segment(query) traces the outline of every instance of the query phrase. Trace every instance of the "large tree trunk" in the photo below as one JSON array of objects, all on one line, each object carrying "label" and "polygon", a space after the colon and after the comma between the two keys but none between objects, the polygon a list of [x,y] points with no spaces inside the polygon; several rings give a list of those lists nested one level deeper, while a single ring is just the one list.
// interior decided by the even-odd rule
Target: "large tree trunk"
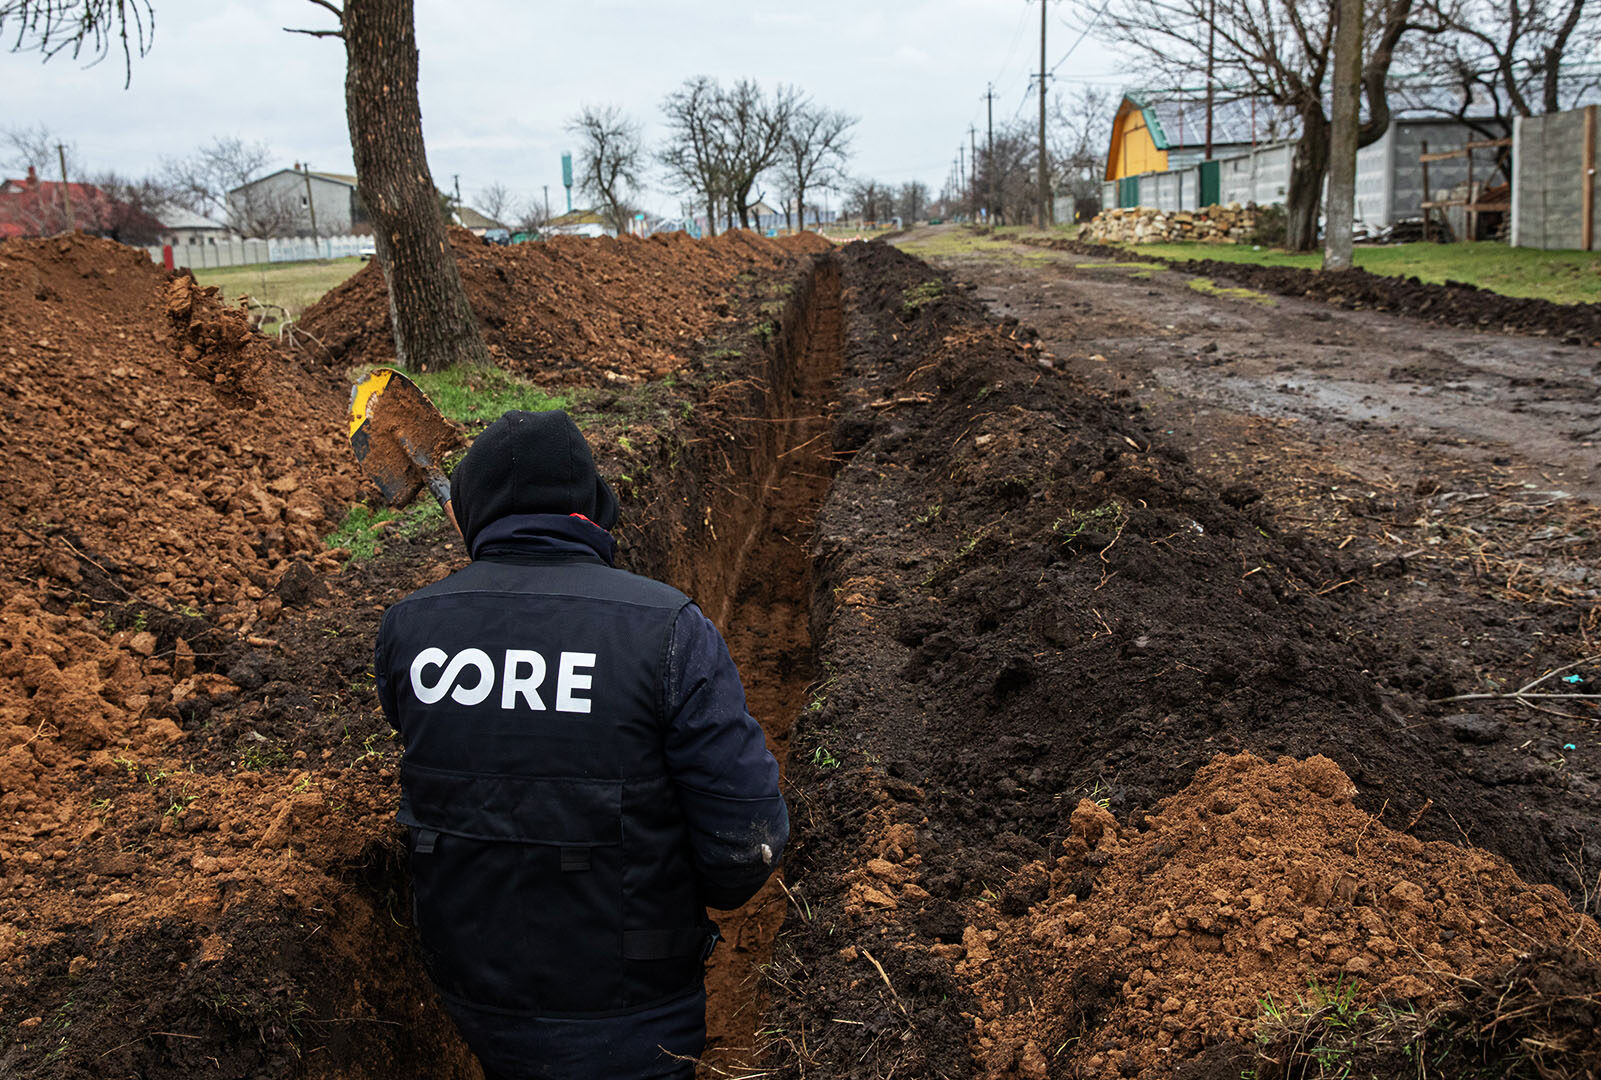
[{"label": "large tree trunk", "polygon": [[1321,206],[1323,180],[1326,172],[1330,146],[1329,123],[1319,102],[1301,109],[1302,134],[1293,155],[1286,197],[1286,246],[1292,251],[1312,251],[1317,248],[1319,211]]},{"label": "large tree trunk", "polygon": [[425,154],[417,89],[418,63],[412,0],[346,0],[342,21],[347,53],[347,115],[360,197],[371,216],[377,257],[387,284],[397,361],[404,368],[421,371],[462,363],[489,364],[490,359],[468,300],[449,241]]},{"label": "large tree trunk", "polygon": [[796,232],[802,232],[806,231],[804,206],[805,208],[804,195],[806,190],[804,185],[800,185],[797,190],[795,202],[796,206],[797,220],[797,225]]},{"label": "large tree trunk", "polygon": [[1333,63],[1333,120],[1330,138],[1330,158],[1327,223],[1322,268],[1332,271],[1350,269],[1353,264],[1353,232],[1357,157],[1360,125],[1359,108],[1362,85],[1363,0],[1339,0]]}]

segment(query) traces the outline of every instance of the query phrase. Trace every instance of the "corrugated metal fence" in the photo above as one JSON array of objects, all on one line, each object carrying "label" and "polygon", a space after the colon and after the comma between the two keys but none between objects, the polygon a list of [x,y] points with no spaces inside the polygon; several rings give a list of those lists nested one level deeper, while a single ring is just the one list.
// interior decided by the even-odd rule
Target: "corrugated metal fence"
[{"label": "corrugated metal fence", "polygon": [[[1261,146],[1244,155],[1172,171],[1149,173],[1103,184],[1103,207],[1152,207],[1166,211],[1195,210],[1204,205],[1233,203],[1266,205],[1283,202],[1287,187],[1294,142],[1283,142]],[[1212,195],[1204,174],[1209,164],[1216,167],[1216,196]]]}]

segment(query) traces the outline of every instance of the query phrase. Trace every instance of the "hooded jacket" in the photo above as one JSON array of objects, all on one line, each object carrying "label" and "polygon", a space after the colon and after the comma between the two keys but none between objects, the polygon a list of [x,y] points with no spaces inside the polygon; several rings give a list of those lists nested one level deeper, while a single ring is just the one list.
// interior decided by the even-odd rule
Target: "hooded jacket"
[{"label": "hooded jacket", "polygon": [[379,698],[404,741],[400,819],[411,830],[414,915],[429,972],[473,1048],[494,1071],[526,1076],[646,1076],[667,1050],[698,1055],[704,1034],[703,962],[717,936],[704,907],[735,908],[757,892],[781,854],[789,829],[775,762],[747,709],[737,671],[718,632],[693,603],[670,587],[614,569],[610,534],[579,515],[514,514],[482,524],[472,538],[473,564],[388,609],[374,656]]}]

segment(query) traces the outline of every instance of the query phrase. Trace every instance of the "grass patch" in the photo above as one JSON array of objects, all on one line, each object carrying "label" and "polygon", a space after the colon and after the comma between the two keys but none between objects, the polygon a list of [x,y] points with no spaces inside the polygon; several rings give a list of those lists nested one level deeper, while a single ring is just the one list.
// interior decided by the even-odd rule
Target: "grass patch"
[{"label": "grass patch", "polygon": [[902,316],[909,317],[915,314],[923,307],[933,302],[943,294],[943,283],[937,279],[931,279],[903,291]]},{"label": "grass patch", "polygon": [[1248,288],[1220,286],[1210,278],[1199,277],[1189,280],[1188,288],[1206,295],[1257,303],[1266,306],[1276,306],[1276,302],[1265,294]]},{"label": "grass patch", "polygon": [[408,374],[447,418],[472,427],[483,428],[509,410],[543,411],[568,407],[571,395],[551,394],[525,379],[496,367],[460,365],[445,370]]},{"label": "grass patch", "polygon": [[[344,281],[362,267],[363,259],[352,257],[341,259],[278,263],[267,263],[221,268],[192,268],[192,272],[199,285],[220,287],[223,300],[234,302],[243,294],[260,303],[278,305],[287,311],[291,318],[297,318],[327,292]],[[275,333],[280,323],[279,319],[269,319],[262,324],[262,333]]]},{"label": "grass patch", "polygon": [[[1484,242],[1456,244],[1420,243],[1355,247],[1355,266],[1380,276],[1415,276],[1426,283],[1465,282],[1512,297],[1541,298],[1560,303],[1601,302],[1601,255],[1576,251],[1546,251]],[[1321,267],[1322,253],[1296,253],[1270,248],[1253,249],[1250,245],[1222,245],[1187,243],[1138,245],[1138,252],[1171,261],[1206,258],[1219,261],[1316,269]]]},{"label": "grass patch", "polygon": [[410,506],[403,509],[384,507],[374,508],[362,502],[351,506],[337,528],[323,540],[328,549],[346,549],[348,556],[345,565],[373,558],[382,548],[384,539],[391,535],[403,539],[413,537],[443,518],[443,511],[434,499],[423,492]]}]

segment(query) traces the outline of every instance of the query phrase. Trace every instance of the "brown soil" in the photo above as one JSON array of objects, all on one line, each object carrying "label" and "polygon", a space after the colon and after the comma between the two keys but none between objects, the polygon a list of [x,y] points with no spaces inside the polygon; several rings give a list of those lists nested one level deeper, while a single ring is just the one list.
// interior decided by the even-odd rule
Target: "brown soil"
[{"label": "brown soil", "polygon": [[[769,749],[782,764],[788,762],[791,726],[806,705],[807,690],[818,678],[808,619],[812,589],[808,544],[834,468],[828,409],[841,363],[843,332],[837,271],[826,265],[818,271],[816,292],[807,312],[804,353],[798,357],[797,394],[778,418],[776,456],[760,484],[765,503],[763,515],[739,557],[736,590],[719,609],[707,612],[723,630],[746,687],[749,710],[764,725]],[[757,1034],[767,1004],[762,972],[771,959],[772,944],[784,920],[786,904],[779,873],[739,912],[717,918],[725,939],[708,964],[708,1049],[701,1073],[712,1077],[759,1067],[763,1046]]]},{"label": "brown soil", "polygon": [[[738,230],[701,243],[683,233],[596,240],[568,238],[509,246],[490,245],[457,228],[450,234],[465,285],[495,362],[549,384],[633,383],[677,371],[698,352],[700,343],[737,323],[730,296],[736,285],[788,265],[794,257],[829,249],[829,242],[809,232],[775,241]],[[312,337],[310,353],[341,367],[394,363],[385,288],[379,267],[372,263],[326,295],[296,325]]]},{"label": "brown soil", "polygon": [[1029,864],[1018,875],[1050,882],[1047,898],[1024,915],[967,935],[958,973],[972,977],[979,1008],[973,1024],[979,1055],[991,1077],[1045,1077],[1050,1071],[1089,1078],[1150,1074],[1218,1042],[1270,1041],[1287,1025],[1265,1009],[1264,1001],[1289,1014],[1345,1000],[1354,1014],[1384,1001],[1423,1011],[1460,999],[1460,987],[1492,980],[1515,965],[1534,943],[1563,943],[1600,975],[1601,927],[1572,911],[1558,889],[1524,884],[1504,861],[1477,849],[1422,842],[1385,826],[1352,804],[1356,788],[1335,764],[1322,756],[1269,764],[1246,754],[1217,758],[1130,830],[1089,799],[1079,802],[1055,865]]},{"label": "brown soil", "polygon": [[[1157,430],[1141,405],[1099,393],[1061,372],[1020,327],[991,319],[946,278],[879,244],[844,253],[849,335],[836,447],[855,454],[836,478],[821,516],[814,628],[826,680],[795,731],[791,770],[803,822],[788,881],[797,901],[777,952],[774,1026],[788,1033],[777,1054],[781,1073],[871,1077],[981,1075],[988,1052],[971,1020],[984,1015],[986,963],[1003,931],[1051,898],[1049,867],[1073,832],[1072,810],[1086,797],[1105,803],[1132,838],[1150,806],[1185,789],[1218,752],[1330,757],[1358,783],[1360,809],[1424,841],[1460,842],[1459,821],[1535,883],[1571,881],[1569,829],[1586,829],[1594,815],[1569,801],[1556,822],[1515,794],[1463,775],[1455,730],[1404,714],[1382,693],[1366,654],[1394,648],[1383,610],[1348,600],[1351,569],[1336,551],[1285,525],[1244,493],[1218,493]],[[1048,962],[1036,983],[1013,965],[1005,1013],[1040,1010],[1040,1025],[1083,1026],[1082,1041],[1131,1051],[1155,1033],[1119,1035],[1102,1000],[1047,998]],[[1569,949],[1556,892],[1545,892],[1544,945]],[[1116,913],[1129,897],[1079,876],[1071,891]],[[1431,897],[1460,869],[1418,866],[1415,883]],[[1472,964],[1508,965],[1504,938],[1473,949]],[[1026,1075],[1073,1075],[1031,1055],[1014,1063]],[[1475,907],[1475,918],[1493,919],[1499,893]],[[1101,922],[1083,932],[1110,941],[1116,928]],[[1353,971],[1364,995],[1380,985]],[[1282,824],[1264,819],[1260,843]]]},{"label": "brown soil", "polygon": [[396,506],[406,505],[427,483],[428,475],[413,454],[418,454],[437,469],[443,469],[448,454],[460,445],[462,437],[415,386],[394,381],[371,404],[366,422],[367,448],[361,464],[367,476],[381,480],[381,489],[399,489],[391,501]]},{"label": "brown soil", "polygon": [[[115,576],[139,599],[159,606],[206,605],[222,627],[244,631],[272,619],[281,606],[272,589],[291,562],[322,552],[320,536],[359,490],[355,466],[339,436],[341,403],[332,391],[249,331],[243,315],[185,276],[172,278],[139,253],[108,242],[77,236],[0,244],[0,393],[4,394],[0,449],[11,466],[11,484],[0,506],[0,568],[7,574],[77,586],[86,572]],[[94,567],[82,553],[98,553]]]},{"label": "brown soil", "polygon": [[1464,282],[1426,283],[1414,276],[1402,278],[1372,274],[1359,268],[1329,272],[1290,267],[1269,267],[1208,259],[1162,260],[1129,249],[1073,240],[1024,237],[1022,243],[1102,258],[1158,262],[1186,273],[1228,280],[1267,293],[1321,300],[1348,309],[1397,313],[1426,322],[1486,330],[1555,338],[1572,345],[1601,345],[1601,304],[1561,304],[1541,299],[1511,297]]}]

